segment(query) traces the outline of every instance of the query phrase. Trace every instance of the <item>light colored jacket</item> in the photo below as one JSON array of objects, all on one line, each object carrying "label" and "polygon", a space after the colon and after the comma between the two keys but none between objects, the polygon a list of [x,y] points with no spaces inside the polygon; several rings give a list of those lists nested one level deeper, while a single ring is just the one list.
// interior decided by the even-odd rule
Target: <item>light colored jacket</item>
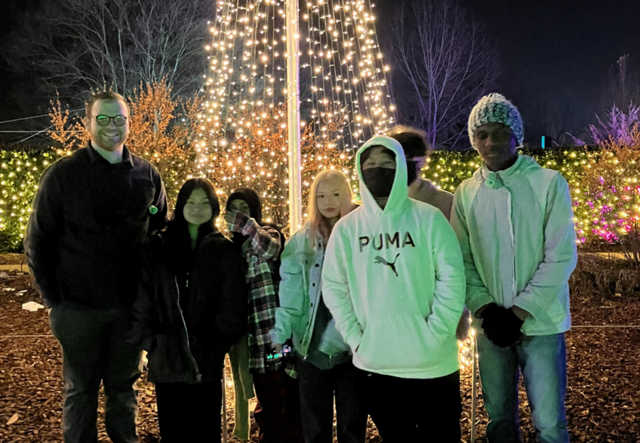
[{"label": "light colored jacket", "polygon": [[390,137],[377,136],[365,144],[356,155],[356,164],[361,177],[360,158],[363,151],[380,144],[395,153],[397,167],[391,194],[383,211],[361,179],[360,184],[363,205],[338,221],[329,240],[322,275],[324,300],[336,321],[337,327],[354,353],[353,362],[356,367],[371,372],[403,378],[431,379],[448,375],[458,370],[458,348],[455,332],[463,310],[465,289],[463,260],[456,236],[442,212],[433,206],[408,198],[406,161],[400,144]]},{"label": "light colored jacket", "polygon": [[515,164],[505,171],[491,172],[483,165],[472,177],[461,184],[456,191],[452,221],[464,255],[467,281],[467,307],[475,314],[482,306],[494,302],[507,308],[517,306],[532,314],[525,320],[522,330],[526,336],[549,335],[564,332],[570,329],[569,296],[568,280],[577,263],[577,249],[571,198],[567,182],[559,172],[540,167],[531,157],[520,155]]},{"label": "light colored jacket", "polygon": [[441,210],[449,221],[452,208],[453,198],[453,194],[438,188],[429,180],[419,179],[409,186],[409,197],[436,207]]},{"label": "light colored jacket", "polygon": [[[280,306],[276,310],[276,321],[275,328],[270,331],[271,342],[283,344],[292,336],[294,348],[303,356],[307,356],[314,329],[317,311],[322,291],[321,277],[324,255],[324,244],[322,236],[317,236],[312,247],[309,240],[309,226],[308,224],[289,239],[282,254],[280,270],[281,279],[279,292]],[[335,326],[335,320],[331,318],[319,342],[318,349],[329,356],[337,355],[349,350]]]}]

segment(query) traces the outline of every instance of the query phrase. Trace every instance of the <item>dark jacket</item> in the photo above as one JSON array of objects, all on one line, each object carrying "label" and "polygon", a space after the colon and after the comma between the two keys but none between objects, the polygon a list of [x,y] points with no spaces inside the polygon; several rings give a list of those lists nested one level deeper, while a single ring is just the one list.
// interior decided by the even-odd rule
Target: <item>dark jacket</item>
[{"label": "dark jacket", "polygon": [[243,258],[231,242],[217,231],[206,236],[195,253],[189,280],[188,300],[181,301],[176,276],[171,270],[171,262],[165,234],[154,235],[146,241],[143,247],[142,271],[139,281],[138,297],[133,309],[133,323],[129,341],[148,352],[149,367],[148,380],[158,383],[212,381],[219,380],[224,358],[231,345],[236,343],[247,330],[246,316],[248,303]]},{"label": "dark jacket", "polygon": [[138,266],[139,248],[148,233],[161,229],[166,223],[166,194],[158,171],[148,162],[131,154],[125,146],[122,163],[111,164],[92,148],[88,147],[77,151],[72,155],[61,159],[49,167],[42,175],[29,221],[24,244],[30,270],[36,285],[47,305],[52,307],[62,302],[79,307],[99,309],[129,308],[134,301]]}]

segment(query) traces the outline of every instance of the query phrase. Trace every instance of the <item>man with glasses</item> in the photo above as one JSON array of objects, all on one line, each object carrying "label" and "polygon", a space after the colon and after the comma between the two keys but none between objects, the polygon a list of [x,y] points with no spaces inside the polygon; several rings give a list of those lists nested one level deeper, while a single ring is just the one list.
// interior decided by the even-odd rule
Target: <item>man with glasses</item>
[{"label": "man with glasses", "polygon": [[163,227],[166,221],[166,194],[158,171],[148,162],[131,154],[124,145],[129,133],[129,110],[126,100],[117,93],[106,91],[94,95],[87,104],[85,124],[91,140],[88,146],[54,163],[42,175],[31,214],[24,243],[29,266],[35,284],[49,309],[52,332],[61,344],[63,355],[63,433],[65,443],[92,443],[98,441],[96,424],[99,386],[103,383],[106,397],[105,418],[106,430],[113,443],[137,443],[135,418],[137,410],[136,396],[133,385],[140,375],[140,353],[125,341],[131,307],[135,297],[139,246],[147,234]]}]

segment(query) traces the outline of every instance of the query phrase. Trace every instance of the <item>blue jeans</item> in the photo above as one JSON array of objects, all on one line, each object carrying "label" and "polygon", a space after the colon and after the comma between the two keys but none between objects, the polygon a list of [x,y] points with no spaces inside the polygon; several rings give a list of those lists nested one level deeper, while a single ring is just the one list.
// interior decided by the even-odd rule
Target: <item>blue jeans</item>
[{"label": "blue jeans", "polygon": [[107,433],[113,443],[137,443],[136,428],[137,400],[133,385],[140,376],[140,362],[141,352],[124,341],[129,325],[129,311],[117,309],[108,310],[88,309],[84,310],[71,308],[63,303],[53,308],[50,314],[51,330],[62,346],[64,387],[63,398],[63,434],[65,443],[98,443],[97,423],[98,395],[101,381],[104,385],[106,405],[105,410],[105,425]]},{"label": "blue jeans", "polygon": [[524,383],[531,409],[538,443],[569,443],[569,438],[564,404],[567,383],[566,360],[566,347],[564,334],[531,337],[525,336],[521,344],[503,348],[497,347],[481,333],[477,335],[480,372],[484,402],[489,418],[487,434],[489,443],[520,443],[520,434],[518,412],[518,384],[521,371],[523,375]]}]

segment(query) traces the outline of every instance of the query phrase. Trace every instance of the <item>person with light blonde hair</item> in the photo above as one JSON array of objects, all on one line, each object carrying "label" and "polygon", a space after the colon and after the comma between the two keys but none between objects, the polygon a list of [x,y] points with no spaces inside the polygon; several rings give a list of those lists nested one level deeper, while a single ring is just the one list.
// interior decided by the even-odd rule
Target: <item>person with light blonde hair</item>
[{"label": "person with light blonde hair", "polygon": [[309,196],[308,221],[304,227],[291,237],[284,250],[281,260],[280,306],[276,311],[276,326],[270,333],[276,352],[280,353],[284,343],[291,339],[295,350],[304,436],[307,443],[332,443],[334,396],[337,413],[338,442],[343,443],[361,443],[365,442],[367,415],[355,391],[357,371],[351,361],[352,356],[348,346],[336,328],[335,322],[323,301],[321,275],[325,249],[335,223],[354,209],[351,191],[347,177],[339,171],[325,170],[318,174],[311,187]]}]

